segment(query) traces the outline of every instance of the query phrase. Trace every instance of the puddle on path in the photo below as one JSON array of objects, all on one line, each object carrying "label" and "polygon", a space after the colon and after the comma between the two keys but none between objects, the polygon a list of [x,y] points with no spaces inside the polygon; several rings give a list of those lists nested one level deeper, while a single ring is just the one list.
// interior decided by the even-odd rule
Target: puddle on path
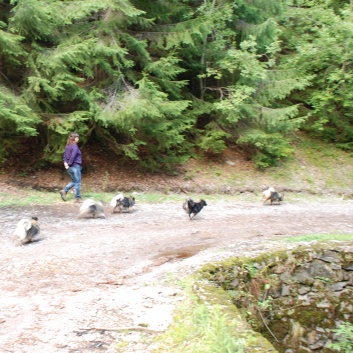
[{"label": "puddle on path", "polygon": [[197,254],[201,251],[206,249],[210,246],[207,244],[199,244],[201,245],[196,245],[184,247],[176,248],[164,251],[157,255],[152,258],[154,259],[153,264],[155,266],[159,266],[167,262],[189,258]]}]

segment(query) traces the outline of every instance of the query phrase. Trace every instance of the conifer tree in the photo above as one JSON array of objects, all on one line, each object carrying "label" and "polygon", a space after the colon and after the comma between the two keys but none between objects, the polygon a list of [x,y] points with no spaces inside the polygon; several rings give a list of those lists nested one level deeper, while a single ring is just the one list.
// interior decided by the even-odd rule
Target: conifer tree
[{"label": "conifer tree", "polygon": [[[343,3],[299,0],[292,3],[286,0],[204,0],[200,1],[188,0],[90,0],[84,1],[0,0],[0,131],[5,141],[1,159],[8,152],[15,136],[34,136],[44,147],[44,159],[54,162],[59,161],[68,132],[76,129],[87,144],[95,138],[116,153],[139,162],[149,170],[163,167],[169,169],[198,150],[213,154],[221,153],[229,144],[238,144],[250,151],[259,167],[273,165],[291,153],[288,135],[306,122],[312,129],[332,138],[337,134],[340,142],[348,144],[352,136],[350,106],[350,63],[351,9]],[[334,53],[328,51],[332,47],[337,48]],[[315,19],[316,27],[312,25],[311,19]]]},{"label": "conifer tree", "polygon": [[[23,71],[21,68],[22,63],[27,54],[22,44],[24,38],[20,36],[7,31],[7,24],[2,21],[6,18],[1,18],[0,21],[0,139],[2,142],[0,148],[0,164],[16,147],[17,141],[15,137],[19,135],[32,136],[37,135],[36,125],[40,122],[39,116],[28,106],[21,96],[19,86],[13,82],[22,82],[21,74]],[[6,6],[1,6],[0,8],[4,10]]]},{"label": "conifer tree", "polygon": [[352,151],[353,127],[352,100],[353,82],[351,73],[353,58],[353,8],[348,1],[339,2],[335,1],[296,1],[284,16],[283,23],[285,29],[283,38],[290,54],[282,62],[289,67],[295,66],[303,75],[312,76],[312,82],[311,89],[306,91],[302,94],[297,94],[292,98],[303,104],[308,121],[304,128],[316,136],[320,136],[342,148]]},{"label": "conifer tree", "polygon": [[147,50],[148,43],[144,37],[146,29],[151,26],[153,19],[142,17],[144,13],[127,0],[56,1],[49,3],[43,1],[25,0],[13,1],[8,30],[22,36],[28,55],[25,62],[27,68],[21,90],[23,99],[31,109],[37,113],[48,132],[45,151],[47,160],[59,161],[62,152],[60,148],[69,131],[76,130],[87,139],[93,134],[116,152],[134,159],[145,156],[146,165],[153,166],[147,159],[157,160],[156,165],[160,166],[162,160],[166,167],[178,159],[186,144],[184,137],[185,132],[190,126],[188,117],[180,121],[176,119],[188,105],[188,101],[183,99],[180,91],[186,83],[176,78],[182,70],[178,64],[179,58],[171,53],[167,55],[155,53],[156,48]]},{"label": "conifer tree", "polygon": [[248,148],[254,156],[259,167],[266,167],[289,155],[291,151],[289,142],[284,135],[298,128],[303,121],[298,115],[298,107],[285,100],[294,90],[301,90],[310,84],[310,78],[301,75],[293,68],[282,67],[280,59],[281,44],[279,40],[280,28],[277,22],[287,1],[267,1],[255,0],[250,2],[240,1],[207,1],[202,9],[204,16],[208,21],[209,32],[202,46],[202,57],[199,76],[203,81],[201,98],[214,104],[204,127],[206,134],[200,136],[200,148],[218,152],[226,147],[225,141],[235,142]]}]

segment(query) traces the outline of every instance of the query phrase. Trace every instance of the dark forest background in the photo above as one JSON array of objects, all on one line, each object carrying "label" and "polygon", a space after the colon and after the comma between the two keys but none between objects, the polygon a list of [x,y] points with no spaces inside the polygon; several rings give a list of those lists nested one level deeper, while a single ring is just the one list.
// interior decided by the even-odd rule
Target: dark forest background
[{"label": "dark forest background", "polygon": [[60,162],[68,132],[78,131],[82,145],[99,145],[104,149],[149,171],[170,170],[192,157],[218,155],[230,146],[235,146],[252,159],[258,169],[274,166],[292,155],[297,132],[351,152],[353,148],[353,41],[353,3],[347,0],[135,0],[88,0],[82,1],[60,0],[0,0],[0,164],[19,150],[32,149],[39,155],[38,164],[47,165]]}]

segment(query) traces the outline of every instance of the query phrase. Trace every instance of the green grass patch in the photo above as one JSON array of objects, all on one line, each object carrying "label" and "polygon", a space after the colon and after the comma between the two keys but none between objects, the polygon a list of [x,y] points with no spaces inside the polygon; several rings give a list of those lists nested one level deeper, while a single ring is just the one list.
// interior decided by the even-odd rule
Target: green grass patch
[{"label": "green grass patch", "polygon": [[[208,204],[220,202],[257,202],[261,207],[261,191],[257,193],[240,193],[236,195],[218,194],[201,194],[191,193],[189,194],[163,193],[125,192],[124,196],[134,196],[137,204],[150,203],[180,202],[181,205],[189,196],[196,202],[203,198]],[[63,202],[58,192],[41,191],[30,189],[19,189],[18,192],[0,192],[0,207],[18,206],[49,205]],[[90,198],[102,201],[109,204],[114,195],[113,193],[102,192],[98,193],[97,192],[83,191],[82,196],[83,200]],[[307,200],[317,200],[319,196],[314,195],[290,194],[285,195],[285,201],[294,203],[299,202],[303,199]],[[67,202],[73,202],[75,198],[72,193],[68,193],[67,198]],[[320,195],[320,200],[323,200],[323,196]],[[332,195],[329,199],[332,200]]]},{"label": "green grass patch", "polygon": [[353,234],[309,234],[305,235],[291,237],[278,239],[274,239],[271,241],[283,241],[289,243],[303,242],[320,241],[328,241],[332,240],[337,241],[352,241],[353,239]]},{"label": "green grass patch", "polygon": [[239,353],[243,352],[244,340],[233,334],[237,331],[237,321],[227,316],[218,305],[208,306],[204,304],[200,304],[195,296],[189,295],[183,302],[176,312],[176,315],[173,322],[165,333],[157,339],[157,348],[153,350],[153,353],[182,353],[186,352],[191,353],[222,353],[226,352]]},{"label": "green grass patch", "polygon": [[[0,207],[17,206],[46,205],[55,204],[62,201],[58,192],[52,192],[21,189],[17,192],[0,192]],[[131,195],[135,197],[137,203],[147,203],[184,202],[188,196],[197,201],[201,199],[216,201],[220,199],[220,195],[204,195],[191,194],[189,195],[181,194],[147,193],[138,193],[131,192],[123,194],[127,196]],[[103,192],[101,193],[87,192],[83,192],[82,195],[83,200],[92,198],[109,204],[114,195],[115,194]],[[73,194],[68,193],[67,198],[67,202],[72,202],[75,198]],[[222,200],[230,200],[232,196],[226,196],[222,195]]]},{"label": "green grass patch", "polygon": [[0,192],[0,207],[15,206],[21,206],[42,205],[48,205],[56,202],[60,199],[60,195],[57,193],[44,192],[32,190],[22,190],[17,193],[9,192]]}]

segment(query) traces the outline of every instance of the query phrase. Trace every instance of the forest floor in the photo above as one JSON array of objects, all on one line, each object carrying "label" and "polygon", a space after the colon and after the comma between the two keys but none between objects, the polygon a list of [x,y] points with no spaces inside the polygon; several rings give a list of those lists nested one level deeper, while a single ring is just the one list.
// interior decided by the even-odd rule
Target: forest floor
[{"label": "forest floor", "polygon": [[[156,175],[147,176],[125,165],[121,167],[113,161],[104,161],[92,155],[83,175],[82,197],[89,192],[134,192],[136,204],[129,212],[111,214],[110,205],[105,205],[105,219],[77,218],[80,204],[75,204],[70,194],[66,203],[61,200],[58,192],[68,181],[68,177],[60,168],[37,172],[26,169],[5,170],[0,176],[0,200],[13,196],[26,196],[33,189],[57,191],[58,200],[43,207],[36,203],[19,206],[5,206],[1,208],[0,233],[0,265],[2,277],[0,285],[0,351],[15,353],[95,353],[101,352],[150,353],[156,346],[154,338],[167,329],[173,319],[173,311],[185,297],[179,282],[204,264],[235,256],[252,256],[261,252],[293,246],[279,240],[304,234],[339,233],[353,234],[353,205],[351,184],[338,181],[336,189],[322,182],[331,179],[320,175],[313,183],[303,176],[303,184],[288,173],[287,184],[281,179],[275,179],[269,174],[257,174],[248,162],[235,154],[223,156],[223,160],[212,164],[208,161],[192,162],[177,176]],[[12,233],[19,219],[38,215],[42,232],[36,242],[20,247],[13,244]],[[203,196],[207,201],[207,205],[191,222],[182,208],[182,201],[187,195],[196,198]],[[284,202],[280,205],[261,204],[261,191],[271,184],[285,192]],[[178,201],[165,201],[145,202],[143,196],[146,192],[175,193],[181,197]],[[352,173],[348,170],[341,170],[341,175]]]}]

